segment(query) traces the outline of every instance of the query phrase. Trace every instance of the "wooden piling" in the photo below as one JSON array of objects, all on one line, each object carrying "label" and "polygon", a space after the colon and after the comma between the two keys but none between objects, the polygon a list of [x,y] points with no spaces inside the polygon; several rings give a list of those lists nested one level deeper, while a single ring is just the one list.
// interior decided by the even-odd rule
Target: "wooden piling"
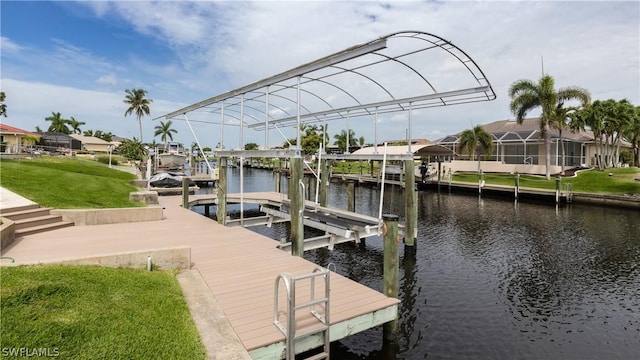
[{"label": "wooden piling", "polygon": [[274,172],[275,182],[275,192],[280,193],[281,187],[281,174],[279,170],[275,170]]},{"label": "wooden piling", "polygon": [[303,220],[304,198],[304,194],[302,186],[303,170],[303,162],[302,157],[298,156],[289,159],[290,169],[289,195],[290,203],[291,229],[292,255],[302,257],[304,249],[304,229]]},{"label": "wooden piling", "polygon": [[519,196],[520,186],[519,184],[520,180],[520,176],[518,172],[516,172],[515,177],[515,199],[517,200]]},{"label": "wooden piling", "polygon": [[[383,214],[384,235],[383,275],[383,293],[388,297],[398,298],[399,276],[399,268],[398,245],[399,241],[398,228],[398,216],[391,214]],[[389,342],[397,342],[398,321],[397,317],[393,320],[383,324],[383,340]]]},{"label": "wooden piling", "polygon": [[557,176],[556,178],[555,197],[555,201],[557,205],[560,201],[560,190],[561,180],[560,176]]},{"label": "wooden piling", "polygon": [[219,173],[217,197],[217,223],[224,225],[226,222],[226,205],[227,183],[227,158],[223,157],[218,159],[219,169]]},{"label": "wooden piling", "polygon": [[188,209],[189,207],[189,178],[185,176],[182,179],[182,204],[183,208]]},{"label": "wooden piling", "polygon": [[327,195],[329,183],[330,173],[329,167],[329,163],[326,159],[321,161],[320,177],[321,181],[319,191],[319,200],[320,206],[327,207]]},{"label": "wooden piling", "polygon": [[405,245],[405,256],[415,256],[415,251],[417,232],[417,206],[415,186],[414,161],[412,160],[405,160],[405,219],[405,237],[404,241]]},{"label": "wooden piling", "polygon": [[347,210],[351,212],[355,212],[355,185],[356,181],[350,180],[348,182],[348,192],[347,196],[348,204],[348,208]]}]

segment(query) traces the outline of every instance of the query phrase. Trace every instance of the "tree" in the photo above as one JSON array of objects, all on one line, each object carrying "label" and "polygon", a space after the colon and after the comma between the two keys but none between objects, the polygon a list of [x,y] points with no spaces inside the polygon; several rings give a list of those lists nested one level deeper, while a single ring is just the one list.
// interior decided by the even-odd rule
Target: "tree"
[{"label": "tree", "polygon": [[478,159],[478,175],[481,171],[481,154],[484,153],[486,157],[491,154],[493,146],[492,136],[488,133],[479,125],[469,129],[462,132],[459,141],[459,146],[461,153],[466,149],[473,162],[474,162],[476,154]]},{"label": "tree", "polygon": [[349,129],[347,134],[347,130],[343,130],[338,134],[334,135],[335,143],[340,149],[344,153],[348,152],[347,145],[347,137],[349,140],[349,147],[355,146],[357,145],[355,132],[351,129]]},{"label": "tree", "polygon": [[259,149],[259,145],[256,143],[253,142],[245,144],[244,149],[245,150],[257,150]]},{"label": "tree", "polygon": [[558,104],[552,124],[553,128],[557,129],[559,133],[559,143],[561,147],[561,173],[564,174],[565,172],[565,148],[562,135],[564,130],[570,127],[570,115],[578,109],[574,107],[565,108],[562,102]]},{"label": "tree", "polygon": [[177,130],[171,128],[172,122],[173,121],[169,120],[166,123],[161,121],[159,125],[155,126],[155,129],[154,136],[159,136],[160,134],[161,140],[164,144],[164,147],[166,151],[167,145],[167,137],[172,140],[173,140],[173,135],[171,134],[177,133]]},{"label": "tree", "polygon": [[623,135],[626,140],[631,143],[632,147],[632,165],[637,167],[640,166],[640,106],[635,106],[630,123]]},{"label": "tree", "polygon": [[41,128],[38,126],[35,127],[35,132],[37,133],[41,133],[43,132]]},{"label": "tree", "polygon": [[116,150],[121,155],[130,160],[143,160],[144,152],[145,152],[144,145],[139,140],[134,137],[132,140],[126,139],[120,144]]},{"label": "tree", "polygon": [[7,107],[5,103],[6,96],[5,92],[0,92],[0,116],[8,117],[7,116]]},{"label": "tree", "polygon": [[544,74],[537,83],[525,79],[514,82],[510,87],[508,92],[511,99],[510,109],[515,116],[517,121],[520,125],[528,112],[539,107],[543,110],[540,119],[540,129],[544,140],[545,152],[546,179],[550,179],[551,131],[551,126],[556,116],[556,112],[559,103],[563,103],[570,100],[578,100],[584,108],[590,101],[590,93],[585,89],[577,87],[567,87],[555,90],[553,77]]},{"label": "tree", "polygon": [[94,136],[94,131],[92,130],[87,130],[83,131],[83,136],[90,136],[88,137]]},{"label": "tree", "polygon": [[143,136],[141,120],[142,116],[150,114],[149,104],[154,100],[145,98],[147,91],[142,89],[125,89],[126,96],[125,97],[124,103],[129,104],[129,106],[124,115],[125,117],[131,115],[129,114],[135,113],[138,120],[140,133],[140,141],[142,144]]},{"label": "tree", "polygon": [[62,118],[60,112],[52,112],[52,116],[45,118],[46,121],[52,122],[47,131],[52,132],[58,132],[66,134],[70,134],[71,132],[67,125],[69,124],[69,120]]},{"label": "tree", "polygon": [[80,126],[84,125],[87,123],[80,121],[76,120],[73,116],[68,121],[69,126],[71,126],[71,129],[72,133],[77,134],[81,134],[82,132],[80,128]]}]

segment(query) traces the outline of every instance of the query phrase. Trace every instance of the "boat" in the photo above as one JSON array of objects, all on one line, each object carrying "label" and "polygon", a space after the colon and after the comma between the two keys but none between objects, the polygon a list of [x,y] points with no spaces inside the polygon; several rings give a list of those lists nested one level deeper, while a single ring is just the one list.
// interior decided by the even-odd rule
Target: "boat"
[{"label": "boat", "polygon": [[181,169],[184,165],[187,159],[187,154],[184,147],[182,143],[176,142],[169,142],[164,145],[163,150],[160,151],[158,155],[159,161],[159,167],[163,168],[172,169]]},{"label": "boat", "polygon": [[[149,179],[149,183],[152,188],[178,188],[182,187],[182,181],[185,176],[187,176],[183,173],[175,172],[160,172],[155,174]],[[196,186],[195,182],[189,179],[189,187]]]}]

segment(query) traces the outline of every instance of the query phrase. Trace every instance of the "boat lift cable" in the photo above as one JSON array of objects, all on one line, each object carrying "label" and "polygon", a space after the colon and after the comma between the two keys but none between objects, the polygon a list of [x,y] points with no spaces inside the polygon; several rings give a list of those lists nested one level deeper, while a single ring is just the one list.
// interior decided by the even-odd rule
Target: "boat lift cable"
[{"label": "boat lift cable", "polygon": [[195,140],[197,145],[200,152],[200,153],[204,155],[204,159],[208,169],[211,174],[213,173],[213,169],[208,160],[196,135],[194,131],[186,114],[187,113],[183,114],[183,115],[188,126]]}]

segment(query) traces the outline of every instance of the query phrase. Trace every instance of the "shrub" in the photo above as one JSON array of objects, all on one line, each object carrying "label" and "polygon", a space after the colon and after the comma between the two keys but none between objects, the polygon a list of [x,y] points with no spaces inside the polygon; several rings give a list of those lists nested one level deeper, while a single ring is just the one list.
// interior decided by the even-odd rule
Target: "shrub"
[{"label": "shrub", "polygon": [[[109,164],[109,159],[111,158],[107,155],[101,155],[97,157],[96,160],[97,161],[104,164]],[[118,165],[118,159],[117,159],[113,157],[111,159],[111,164],[114,165]]]}]

